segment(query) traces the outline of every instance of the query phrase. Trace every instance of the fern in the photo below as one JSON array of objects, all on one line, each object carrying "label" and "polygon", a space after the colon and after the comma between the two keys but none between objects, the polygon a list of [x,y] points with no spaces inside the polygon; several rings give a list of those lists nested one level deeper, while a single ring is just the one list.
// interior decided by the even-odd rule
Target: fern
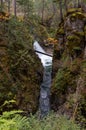
[{"label": "fern", "polygon": [[23,117],[19,115],[16,115],[14,119],[13,120],[15,123],[16,121],[16,125],[18,129],[19,130],[27,130],[29,127],[29,122],[27,117]]},{"label": "fern", "polygon": [[16,111],[18,110],[12,110],[14,111],[7,112],[3,112],[3,115],[0,117],[5,118],[6,118],[6,119],[11,117],[15,117],[17,113],[18,114],[24,112],[20,110]]},{"label": "fern", "polygon": [[41,120],[37,119],[35,116],[31,115],[30,116],[29,118],[25,117],[26,116],[22,116],[19,114],[23,112],[21,111],[12,111],[10,112],[4,112],[2,116],[0,116],[0,130],[80,130],[80,127],[76,125],[73,121],[69,120],[65,117],[61,116],[59,116],[55,113],[53,113],[45,118],[44,118]]},{"label": "fern", "polygon": [[2,116],[0,116],[0,130],[27,130],[28,126],[29,128],[28,122],[28,118],[24,117],[18,114],[21,113],[22,113],[22,111],[18,111],[14,110],[16,111],[4,112]]}]

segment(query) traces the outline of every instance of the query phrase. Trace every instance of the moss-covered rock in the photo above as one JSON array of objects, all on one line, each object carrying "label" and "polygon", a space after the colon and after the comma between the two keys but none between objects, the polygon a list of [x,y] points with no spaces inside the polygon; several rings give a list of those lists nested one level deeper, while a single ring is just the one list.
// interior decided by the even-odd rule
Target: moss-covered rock
[{"label": "moss-covered rock", "polygon": [[64,33],[64,23],[62,21],[59,25],[56,36],[60,35],[64,35],[65,31]]},{"label": "moss-covered rock", "polygon": [[[54,50],[53,69],[54,73],[53,78],[53,82],[51,92],[51,101],[52,107],[54,110],[58,110],[58,112],[62,114],[66,114],[69,118],[71,118],[84,125],[85,125],[85,121],[86,115],[84,115],[85,110],[86,111],[85,107],[86,101],[86,95],[85,97],[86,89],[86,47],[86,24],[85,20],[86,18],[86,14],[83,12],[82,11],[81,7],[80,9],[72,9],[67,12],[66,18],[64,18],[64,20],[63,25],[61,22],[61,26],[58,27],[56,38],[57,36],[58,44],[56,44]],[[64,30],[63,39],[63,43],[61,44],[61,35],[59,29],[62,33],[62,29]],[[58,64],[58,63],[61,63],[59,67]]]},{"label": "moss-covered rock", "polygon": [[[41,63],[38,57],[35,53],[33,49],[32,43],[33,41],[32,36],[31,36],[27,26],[26,27],[25,29],[24,24],[25,23],[19,22],[17,18],[10,18],[9,22],[4,24],[3,25],[3,21],[1,21],[0,28],[1,28],[0,33],[0,39],[2,39],[0,42],[0,84],[0,112],[5,111],[3,110],[19,109],[23,110],[27,113],[31,113],[29,112],[35,113],[38,108],[38,99],[39,95],[40,85],[42,81],[43,68]],[[9,31],[6,31],[6,29],[8,29],[7,25],[9,25]],[[5,42],[4,46],[2,46],[2,43]],[[7,40],[3,40],[6,38],[7,38]]]},{"label": "moss-covered rock", "polygon": [[70,17],[72,22],[74,18],[76,20],[77,19],[84,20],[85,17],[86,19],[86,14],[85,14],[81,12],[77,12],[73,13]]},{"label": "moss-covered rock", "polygon": [[67,15],[67,16],[74,13],[79,12],[83,11],[82,10],[81,8],[72,8],[68,10]]}]

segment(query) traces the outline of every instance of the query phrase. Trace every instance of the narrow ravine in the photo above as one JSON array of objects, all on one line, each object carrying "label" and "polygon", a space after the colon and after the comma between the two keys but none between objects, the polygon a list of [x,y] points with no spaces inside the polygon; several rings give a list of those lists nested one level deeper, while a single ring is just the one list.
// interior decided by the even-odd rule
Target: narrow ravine
[{"label": "narrow ravine", "polygon": [[[41,54],[36,52],[36,53],[41,60],[42,64],[44,68],[43,81],[40,87],[40,92],[39,105],[39,109],[41,118],[45,116],[49,113],[50,109],[50,93],[51,83],[51,79],[52,65],[52,57],[44,55],[45,54]],[[43,49],[36,40],[34,43],[34,50],[36,50],[41,52],[46,53]]]}]

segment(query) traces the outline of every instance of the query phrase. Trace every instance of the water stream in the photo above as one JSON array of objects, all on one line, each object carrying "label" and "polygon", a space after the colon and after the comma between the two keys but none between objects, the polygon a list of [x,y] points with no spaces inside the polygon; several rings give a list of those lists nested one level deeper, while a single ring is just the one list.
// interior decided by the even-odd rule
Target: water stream
[{"label": "water stream", "polygon": [[[49,113],[50,109],[50,94],[51,80],[52,65],[52,57],[44,55],[40,53],[38,53],[36,52],[38,56],[41,60],[42,64],[44,68],[43,81],[40,87],[40,95],[39,104],[39,108],[41,115],[41,117],[43,117],[47,115]],[[34,50],[40,51],[41,52],[46,53],[43,49],[36,40],[34,43]]]}]

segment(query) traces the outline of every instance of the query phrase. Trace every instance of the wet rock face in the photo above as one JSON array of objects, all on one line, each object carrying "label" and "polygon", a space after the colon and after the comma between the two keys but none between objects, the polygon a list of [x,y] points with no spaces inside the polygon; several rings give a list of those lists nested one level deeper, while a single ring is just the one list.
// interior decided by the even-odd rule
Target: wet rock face
[{"label": "wet rock face", "polygon": [[[81,98],[75,98],[75,97],[77,94],[77,89],[78,91],[81,87],[79,86],[82,86],[83,90],[85,90],[86,82],[86,73],[85,75],[86,67],[86,45],[86,23],[86,14],[80,9],[73,9],[69,10],[63,22],[59,24],[59,29],[58,27],[56,38],[57,36],[58,44],[54,46],[54,51],[53,70],[53,83],[51,91],[52,91],[51,97],[51,101],[52,107],[54,110],[59,110],[60,113],[68,115],[68,117],[72,117],[75,109],[75,107],[78,101],[79,101],[79,105],[83,106],[81,104],[82,100],[86,101],[85,100],[86,97],[84,96],[83,95],[81,91],[80,90],[77,96]],[[80,79],[81,76],[82,84],[84,85],[79,85],[78,83]],[[84,107],[83,108],[82,106],[82,108],[84,112]],[[76,113],[76,117],[78,116]],[[84,101],[84,106],[85,105],[85,103]],[[82,115],[84,118],[83,114]],[[78,112],[78,109],[77,110]]]}]

